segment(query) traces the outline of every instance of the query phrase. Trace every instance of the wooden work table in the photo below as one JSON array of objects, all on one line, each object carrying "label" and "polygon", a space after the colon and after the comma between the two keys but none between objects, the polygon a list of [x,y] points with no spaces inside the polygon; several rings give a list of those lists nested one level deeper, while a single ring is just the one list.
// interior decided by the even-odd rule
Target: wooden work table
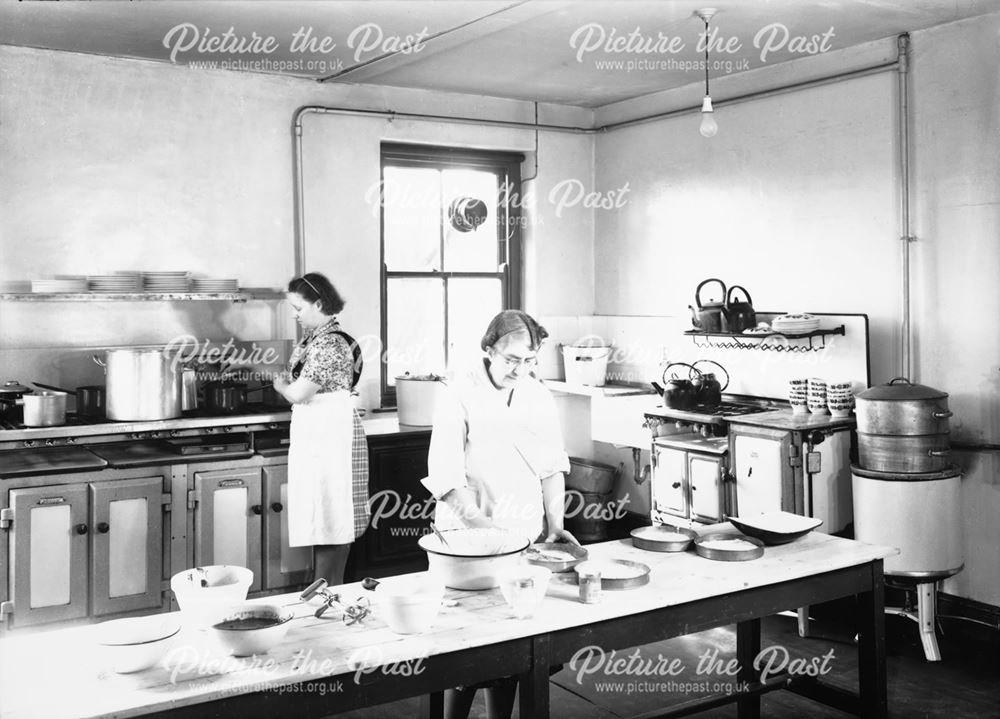
[{"label": "wooden work table", "polygon": [[[475,592],[447,591],[457,605],[443,607],[433,629],[423,635],[401,636],[389,630],[376,612],[356,625],[313,616],[314,607],[298,603],[294,594],[271,597],[264,602],[293,605],[296,618],[284,642],[263,657],[238,659],[222,655],[204,632],[183,629],[164,666],[130,675],[111,674],[97,657],[93,625],[0,639],[0,718],[127,716],[139,715],[264,717],[273,716],[317,717],[412,696],[428,696],[425,706],[431,714],[440,712],[442,689],[503,676],[519,675],[522,717],[548,717],[548,666],[571,661],[580,648],[594,646],[609,652],[736,622],[740,680],[750,681],[751,691],[738,698],[740,717],[759,717],[759,694],[781,685],[866,716],[886,717],[886,681],[881,560],[897,551],[813,532],[790,544],[767,548],[762,558],[746,562],[717,562],[686,553],[655,553],[636,549],[626,540],[588,546],[592,558],[631,559],[651,566],[650,583],[634,589],[604,592],[601,604],[581,604],[577,587],[554,576],[544,601],[531,619],[515,619],[498,590]],[[760,619],[776,612],[848,595],[859,598],[860,699],[808,680],[797,686],[777,676],[761,684],[751,664],[760,650]],[[368,594],[358,583],[340,588],[346,599]],[[696,668],[687,667],[687,680]]]}]

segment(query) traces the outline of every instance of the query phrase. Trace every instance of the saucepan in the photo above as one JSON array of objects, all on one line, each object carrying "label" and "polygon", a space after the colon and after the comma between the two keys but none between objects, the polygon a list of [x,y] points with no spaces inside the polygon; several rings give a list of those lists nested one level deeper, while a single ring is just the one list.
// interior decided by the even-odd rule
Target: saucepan
[{"label": "saucepan", "polygon": [[105,387],[101,385],[80,386],[74,391],[40,383],[32,382],[37,387],[76,396],[76,413],[81,416],[94,417],[105,417]]},{"label": "saucepan", "polygon": [[21,397],[16,399],[0,399],[6,406],[20,406],[23,410],[22,423],[28,427],[37,427],[56,426],[65,424],[66,418],[66,401],[68,396],[65,392],[44,390],[39,392],[31,392],[23,393]]},{"label": "saucepan", "polygon": [[225,414],[235,414],[241,412],[246,408],[248,395],[266,389],[268,385],[262,385],[258,387],[248,389],[248,386],[244,383],[231,380],[219,380],[206,383],[205,388],[205,405],[207,410],[212,413]]}]

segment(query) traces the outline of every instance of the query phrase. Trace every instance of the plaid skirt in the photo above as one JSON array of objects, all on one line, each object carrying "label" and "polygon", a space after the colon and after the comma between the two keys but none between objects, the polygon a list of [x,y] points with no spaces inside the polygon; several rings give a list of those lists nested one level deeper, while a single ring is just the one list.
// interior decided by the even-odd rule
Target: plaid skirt
[{"label": "plaid skirt", "polygon": [[356,539],[364,533],[368,525],[370,516],[369,503],[369,458],[366,437],[359,413],[354,409],[353,418],[352,463],[352,494],[354,521],[354,535]]}]

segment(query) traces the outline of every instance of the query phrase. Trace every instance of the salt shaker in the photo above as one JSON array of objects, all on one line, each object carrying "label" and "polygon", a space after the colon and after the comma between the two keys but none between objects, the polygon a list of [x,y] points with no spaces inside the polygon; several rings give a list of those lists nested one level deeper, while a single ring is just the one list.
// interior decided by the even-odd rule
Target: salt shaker
[{"label": "salt shaker", "polygon": [[584,603],[599,603],[601,600],[601,572],[597,569],[589,569],[578,572],[579,579],[580,601]]}]

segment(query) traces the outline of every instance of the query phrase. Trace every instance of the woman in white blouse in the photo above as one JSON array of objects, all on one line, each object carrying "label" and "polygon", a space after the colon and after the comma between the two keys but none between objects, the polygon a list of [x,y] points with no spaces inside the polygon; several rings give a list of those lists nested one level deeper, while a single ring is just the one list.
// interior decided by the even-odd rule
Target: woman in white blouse
[{"label": "woman in white blouse", "polygon": [[[422,481],[437,501],[435,521],[440,528],[473,527],[499,527],[523,533],[530,541],[577,541],[564,527],[564,474],[569,468],[552,395],[532,373],[540,345],[548,332],[526,313],[508,309],[492,319],[482,339],[483,362],[469,373],[452,380],[437,403],[428,460],[428,477]],[[506,678],[485,685],[489,718],[511,716],[517,680]],[[445,717],[467,717],[477,686],[446,691]]]}]

